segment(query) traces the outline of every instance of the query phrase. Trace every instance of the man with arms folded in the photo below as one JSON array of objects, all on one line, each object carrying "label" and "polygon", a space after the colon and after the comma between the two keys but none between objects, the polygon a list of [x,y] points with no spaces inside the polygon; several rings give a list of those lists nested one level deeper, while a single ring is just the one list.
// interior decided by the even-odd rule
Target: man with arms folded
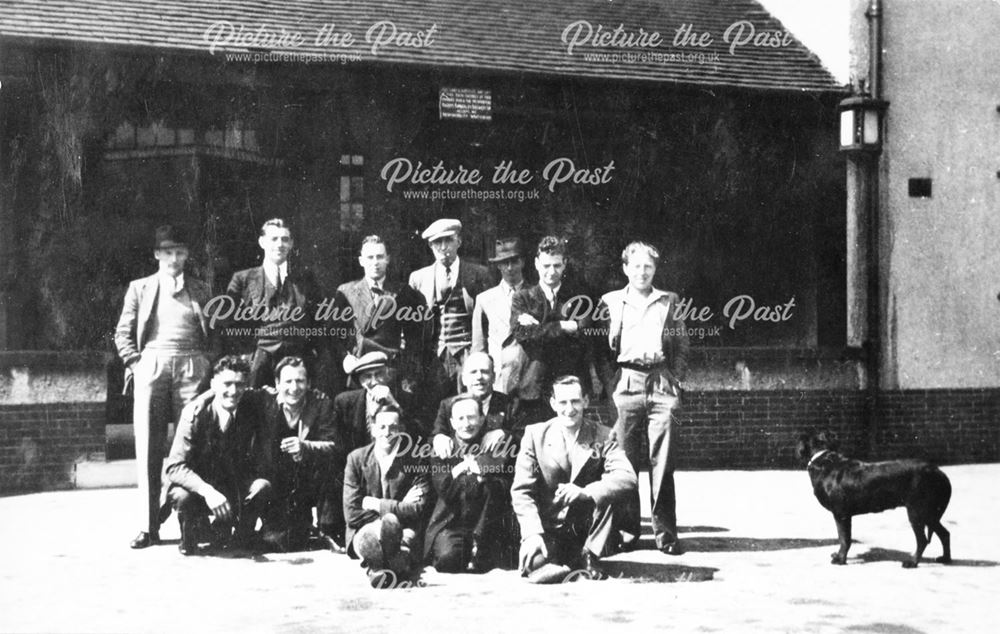
[{"label": "man with arms folded", "polygon": [[252,547],[256,521],[267,503],[271,487],[267,451],[257,439],[261,425],[259,409],[249,400],[243,400],[249,374],[248,363],[235,356],[225,356],[214,365],[211,391],[200,396],[187,406],[182,413],[166,468],[169,485],[165,495],[177,511],[181,529],[180,553],[184,555],[198,554],[200,534],[209,515],[213,518],[210,540],[215,547]]},{"label": "man with arms folded", "polygon": [[450,423],[454,448],[454,453],[445,459],[437,458],[431,460],[431,476],[437,499],[428,527],[425,545],[425,559],[440,572],[485,572],[499,565],[508,539],[504,521],[511,509],[509,491],[513,467],[513,444],[498,451],[485,448],[485,429],[480,400],[469,392],[451,399]]},{"label": "man with arms folded", "polygon": [[557,416],[549,421],[527,426],[517,459],[511,494],[513,507],[520,525],[522,538],[519,556],[519,568],[534,583],[561,582],[573,570],[584,571],[589,578],[605,578],[598,565],[599,558],[612,552],[616,546],[614,521],[615,506],[637,490],[637,477],[625,454],[603,426],[584,419],[584,412],[589,403],[577,376],[562,376],[553,383],[550,404]]},{"label": "man with arms folded", "polygon": [[193,400],[209,369],[210,330],[202,309],[211,298],[208,284],[185,275],[184,268],[189,252],[187,240],[179,228],[167,225],[156,228],[154,254],[160,270],[154,275],[131,282],[126,293],[122,313],[115,332],[115,344],[126,367],[126,384],[134,384],[134,428],[139,495],[138,516],[139,533],[130,543],[136,550],[157,543],[162,516],[158,502],[161,492],[161,477],[169,423],[176,422],[184,406]]},{"label": "man with arms folded", "polygon": [[583,286],[566,279],[567,260],[565,240],[548,235],[540,241],[534,263],[539,276],[539,284],[519,290],[512,298],[511,327],[513,335],[525,350],[527,357],[518,392],[526,422],[537,422],[548,419],[553,414],[542,398],[543,387],[551,384],[555,377],[567,374],[578,376],[583,383],[585,394],[590,395],[590,368],[593,360],[590,340],[586,333],[592,321],[590,299]]},{"label": "man with arms folded", "polygon": [[[618,415],[613,435],[624,449],[635,469],[649,458],[653,531],[657,548],[666,554],[679,555],[683,553],[678,537],[675,507],[674,470],[675,418],[681,394],[680,387],[687,367],[688,339],[684,322],[674,314],[679,301],[677,294],[653,288],[653,280],[660,254],[656,248],[643,242],[632,242],[622,252],[623,271],[630,282],[625,288],[605,294],[598,307],[598,314],[609,316],[604,326],[608,334],[605,349],[608,353],[602,371],[606,385],[614,386],[613,399]],[[627,549],[640,536],[640,501],[637,491],[630,496],[623,524],[623,537]],[[642,451],[648,438],[648,456]],[[611,375],[611,367],[617,367],[617,374]]]},{"label": "man with arms folded", "polygon": [[467,391],[458,396],[447,398],[441,401],[432,431],[432,440],[434,452],[439,458],[447,458],[453,454],[454,446],[454,438],[451,423],[451,412],[453,401],[461,396],[470,395],[480,401],[483,418],[484,442],[488,450],[496,447],[501,440],[507,437],[504,432],[512,432],[518,439],[523,430],[516,425],[515,402],[506,395],[493,389],[494,381],[493,361],[490,356],[482,352],[469,354],[463,365],[462,381]]},{"label": "man with arms folded", "polygon": [[427,462],[414,455],[411,445],[399,442],[403,426],[399,407],[392,403],[379,405],[370,427],[372,442],[351,452],[348,456],[345,472],[343,504],[347,528],[348,554],[354,558],[360,557],[373,586],[380,587],[389,572],[395,580],[414,580],[420,572],[421,537],[427,510],[431,508],[432,495]]},{"label": "man with arms folded", "polygon": [[499,270],[502,278],[500,284],[477,295],[472,320],[472,351],[477,352],[488,352],[497,370],[493,389],[512,396],[517,388],[524,362],[524,351],[519,345],[512,345],[510,319],[513,295],[522,288],[524,281],[523,273],[524,263],[520,239],[515,238],[502,238],[496,242],[495,256],[489,259]]}]

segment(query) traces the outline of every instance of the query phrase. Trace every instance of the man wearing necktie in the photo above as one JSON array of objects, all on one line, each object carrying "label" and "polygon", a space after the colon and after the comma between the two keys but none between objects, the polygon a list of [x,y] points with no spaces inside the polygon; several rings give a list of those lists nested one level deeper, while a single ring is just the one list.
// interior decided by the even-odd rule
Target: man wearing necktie
[{"label": "man wearing necktie", "polygon": [[[213,547],[253,547],[256,521],[265,507],[271,492],[272,465],[261,439],[261,409],[245,398],[249,365],[237,356],[225,356],[214,367],[211,389],[190,403],[182,412],[166,468],[169,486],[164,488],[164,496],[178,512],[181,530],[180,553],[186,556],[198,554],[200,541],[209,541]],[[210,516],[212,521],[208,536],[204,530]]]},{"label": "man wearing necktie", "polygon": [[502,278],[500,284],[477,295],[472,320],[472,351],[489,353],[496,369],[494,389],[505,394],[515,395],[525,359],[524,350],[511,336],[510,319],[513,295],[524,286],[524,261],[520,240],[516,238],[503,238],[496,241],[495,256],[489,259],[499,270]]},{"label": "man wearing necktie", "polygon": [[[396,389],[408,387],[410,392],[419,378],[422,358],[422,326],[423,298],[410,287],[387,277],[388,267],[391,261],[385,242],[377,235],[370,235],[362,240],[358,261],[365,275],[360,279],[339,286],[334,299],[331,322],[335,334],[336,358],[338,366],[349,353],[358,357],[372,351],[384,352],[389,360],[389,383]],[[338,388],[343,387],[344,381],[338,380]]]},{"label": "man wearing necktie", "polygon": [[519,556],[521,573],[535,583],[561,582],[572,570],[583,571],[588,578],[605,578],[598,565],[599,558],[612,553],[616,548],[615,508],[637,489],[637,477],[624,452],[610,436],[610,430],[583,417],[589,402],[578,377],[564,376],[555,379],[549,404],[557,416],[545,422],[529,425],[526,429],[516,461],[511,496],[513,508],[520,526],[522,539]]},{"label": "man wearing necktie", "polygon": [[590,328],[592,321],[590,295],[580,283],[575,284],[566,274],[567,268],[566,245],[563,239],[549,235],[540,241],[534,263],[539,276],[539,284],[519,290],[513,295],[511,304],[510,327],[513,336],[525,351],[526,359],[517,391],[525,423],[532,423],[548,419],[553,413],[543,398],[542,387],[551,384],[556,376],[573,375],[579,377],[588,396],[592,394],[591,381],[592,350]]},{"label": "man wearing necktie", "polygon": [[[255,312],[267,313],[264,319],[230,321],[226,323],[227,331],[251,329],[254,334],[248,338],[245,334],[229,336],[230,351],[251,355],[251,387],[257,388],[274,384],[274,367],[283,356],[294,355],[305,359],[313,376],[326,369],[325,349],[314,334],[316,308],[320,300],[320,292],[311,273],[290,266],[289,257],[294,246],[293,236],[287,223],[278,217],[263,223],[258,241],[263,253],[263,261],[261,266],[235,272],[225,293],[232,299],[234,306],[255,307]],[[328,380],[325,376],[319,383],[325,385]]]},{"label": "man wearing necktie", "polygon": [[460,390],[459,380],[462,364],[472,345],[472,317],[475,297],[490,286],[490,274],[487,268],[460,258],[457,252],[462,243],[460,233],[462,226],[460,221],[453,219],[439,219],[432,223],[422,234],[434,254],[435,262],[410,274],[409,286],[423,295],[428,319],[422,320],[424,349],[424,378],[426,401],[431,407],[447,396],[455,394]]},{"label": "man wearing necktie", "polygon": [[126,385],[134,384],[134,412],[133,416],[139,501],[136,520],[140,531],[131,543],[131,548],[144,548],[158,542],[161,519],[158,501],[169,424],[177,421],[182,409],[194,398],[210,366],[209,350],[214,348],[207,320],[201,310],[212,297],[208,284],[184,274],[184,268],[189,254],[188,243],[180,228],[168,225],[156,228],[154,253],[159,269],[154,275],[131,282],[126,293],[122,312],[114,337],[117,349],[126,367]]}]

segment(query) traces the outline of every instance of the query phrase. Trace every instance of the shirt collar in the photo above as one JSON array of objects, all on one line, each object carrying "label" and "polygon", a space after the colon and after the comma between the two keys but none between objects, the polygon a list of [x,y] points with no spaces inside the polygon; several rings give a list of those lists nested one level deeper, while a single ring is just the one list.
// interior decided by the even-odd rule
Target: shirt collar
[{"label": "shirt collar", "polygon": [[225,432],[232,426],[233,420],[235,417],[235,412],[230,412],[222,408],[218,400],[213,400],[213,404],[212,407],[221,430]]},{"label": "shirt collar", "polygon": [[282,280],[286,280],[288,275],[288,262],[287,260],[280,265],[274,265],[273,263],[266,261],[263,264],[264,271],[267,278],[272,284],[276,284],[278,279],[278,274],[280,271],[280,276]]},{"label": "shirt collar", "polygon": [[513,286],[509,285],[505,280],[501,280],[499,285],[503,291],[506,295],[510,295],[522,288],[524,284],[523,278],[519,283]]},{"label": "shirt collar", "polygon": [[539,286],[548,301],[552,302],[557,295],[561,287],[561,281],[560,284],[552,288],[547,287],[545,284],[539,283]]},{"label": "shirt collar", "polygon": [[639,306],[649,306],[668,296],[667,292],[652,287],[651,293],[645,298],[637,292],[629,285],[625,289],[625,302],[632,305]]},{"label": "shirt collar", "polygon": [[[456,279],[460,264],[460,259],[457,255],[455,259],[452,263],[449,268],[449,272],[453,280]],[[444,275],[445,269],[444,265],[439,262],[435,262],[436,265],[442,276]]]},{"label": "shirt collar", "polygon": [[368,278],[365,278],[365,281],[370,291],[378,287],[381,291],[385,289],[385,277],[384,277],[376,282]]},{"label": "shirt collar", "polygon": [[160,285],[172,294],[176,294],[185,289],[185,283],[184,272],[175,277],[165,274],[159,274]]}]

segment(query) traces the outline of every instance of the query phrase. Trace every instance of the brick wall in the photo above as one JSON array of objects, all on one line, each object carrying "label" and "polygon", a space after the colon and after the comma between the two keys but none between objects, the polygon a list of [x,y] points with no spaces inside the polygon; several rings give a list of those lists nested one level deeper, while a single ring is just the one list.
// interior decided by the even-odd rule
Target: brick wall
[{"label": "brick wall", "polygon": [[718,469],[793,469],[803,467],[795,453],[799,433],[829,429],[839,437],[843,454],[873,460],[907,457],[925,458],[941,464],[950,464],[1000,461],[1000,390],[965,390],[892,391],[882,393],[875,426],[869,435],[865,427],[865,394],[859,391],[707,391],[686,393],[677,442],[678,470]]},{"label": "brick wall", "polygon": [[76,461],[93,453],[103,452],[105,445],[105,403],[0,404],[0,495],[23,492],[70,488],[72,484],[73,467]]}]

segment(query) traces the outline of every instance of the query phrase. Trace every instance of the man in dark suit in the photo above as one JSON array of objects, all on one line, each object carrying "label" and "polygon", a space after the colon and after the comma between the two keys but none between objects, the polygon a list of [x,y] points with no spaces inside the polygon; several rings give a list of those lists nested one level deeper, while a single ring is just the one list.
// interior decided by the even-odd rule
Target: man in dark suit
[{"label": "man in dark suit", "polygon": [[390,383],[396,387],[413,387],[419,377],[423,353],[423,324],[425,313],[430,313],[424,306],[423,297],[410,287],[387,279],[386,274],[390,259],[386,244],[378,235],[370,235],[363,239],[358,260],[364,272],[364,278],[340,285],[336,292],[331,313],[336,331],[336,363],[341,364],[348,353],[360,357],[371,351],[382,351],[389,357],[390,379],[397,371],[402,375]]},{"label": "man in dark suit", "polygon": [[437,403],[446,396],[456,394],[460,388],[458,384],[461,366],[472,345],[472,318],[475,297],[491,286],[489,270],[485,267],[459,258],[461,222],[454,219],[439,219],[431,224],[422,234],[434,253],[435,263],[412,272],[409,278],[409,285],[423,296],[426,309],[432,312],[432,318],[423,322],[424,360],[424,386],[421,390],[427,397],[429,403]]},{"label": "man in dark suit", "polygon": [[263,531],[264,539],[269,545],[282,551],[299,550],[306,546],[312,526],[312,509],[316,507],[319,531],[325,545],[340,553],[344,535],[342,500],[343,454],[336,437],[333,401],[319,390],[311,389],[305,363],[301,358],[288,356],[282,359],[274,369],[277,375],[276,392],[262,390],[246,397],[257,402],[263,416],[262,445],[269,453],[273,467],[271,501],[264,517]]},{"label": "man in dark suit", "polygon": [[507,545],[508,535],[504,522],[511,510],[509,491],[516,449],[509,443],[507,450],[492,450],[486,447],[484,436],[486,429],[480,400],[470,392],[451,398],[450,422],[454,451],[450,456],[431,460],[431,477],[437,499],[427,530],[423,558],[440,572],[485,572],[497,566]]},{"label": "man in dark suit", "polygon": [[[334,399],[334,427],[338,437],[342,443],[342,451],[346,454],[370,442],[369,428],[378,407],[385,404],[400,404],[393,394],[388,384],[388,356],[382,352],[370,352],[360,357],[349,355],[344,360],[343,369],[348,376],[359,383],[361,387],[340,393]],[[403,430],[414,438],[422,434],[422,430],[418,424],[411,422],[411,427]]]},{"label": "man in dark suit", "polygon": [[466,391],[460,395],[447,398],[441,401],[432,429],[432,442],[435,455],[442,459],[453,455],[454,447],[454,436],[451,423],[453,402],[459,397],[470,395],[480,401],[482,410],[484,441],[487,449],[492,449],[506,436],[505,432],[512,434],[510,440],[516,448],[516,443],[524,429],[518,425],[516,411],[517,402],[505,394],[492,390],[495,378],[492,358],[486,352],[474,352],[467,356],[463,365],[462,381]]},{"label": "man in dark suit", "polygon": [[539,284],[515,292],[512,300],[511,333],[526,351],[527,361],[518,391],[526,423],[550,419],[552,412],[543,400],[542,387],[551,384],[555,377],[568,374],[578,376],[583,383],[585,394],[590,395],[590,369],[593,359],[589,331],[592,320],[591,311],[593,307],[589,295],[583,287],[564,278],[567,266],[565,240],[549,235],[540,241],[534,263],[539,276]]},{"label": "man in dark suit", "polygon": [[[378,409],[370,426],[372,442],[351,452],[348,456],[345,470],[343,504],[347,529],[348,554],[352,557],[361,557],[371,579],[382,570],[390,570],[396,578],[411,578],[419,573],[422,528],[433,499],[427,463],[401,443],[401,410],[394,404],[383,404]],[[365,527],[379,521],[377,531]]]},{"label": "man in dark suit", "polygon": [[114,338],[117,349],[126,367],[125,385],[134,384],[134,410],[133,419],[139,499],[136,521],[140,531],[131,543],[131,548],[143,548],[158,542],[160,521],[159,500],[164,454],[169,424],[177,421],[183,408],[197,395],[199,386],[208,372],[215,340],[202,309],[210,300],[211,292],[207,284],[184,274],[184,266],[189,254],[188,242],[178,227],[162,226],[156,229],[154,254],[160,268],[156,274],[130,282]]},{"label": "man in dark suit", "polygon": [[[600,331],[608,333],[603,346],[602,381],[611,389],[617,420],[613,433],[636,470],[649,459],[652,523],[656,547],[666,554],[680,555],[682,550],[677,531],[675,492],[673,475],[676,428],[673,422],[680,404],[681,384],[687,368],[688,340],[685,324],[676,314],[679,298],[676,294],[654,288],[653,281],[660,255],[656,247],[642,242],[632,242],[622,252],[623,270],[629,281],[625,288],[604,294],[598,306],[597,315],[607,316]],[[640,501],[637,491],[630,498],[622,527],[625,543],[638,541],[640,533]]]},{"label": "man in dark suit", "polygon": [[247,342],[243,336],[230,341],[231,352],[252,353],[250,386],[256,388],[274,384],[274,367],[283,356],[293,355],[305,358],[314,377],[324,361],[321,356],[324,351],[311,334],[320,292],[312,275],[307,271],[291,267],[288,259],[294,244],[290,229],[283,219],[273,218],[263,224],[258,242],[264,254],[263,265],[236,272],[229,283],[226,293],[235,307],[252,307],[255,317],[263,315],[264,319],[229,321],[226,325],[231,328],[252,329],[257,334]]},{"label": "man in dark suit", "polygon": [[164,488],[165,497],[177,511],[181,529],[180,553],[184,555],[199,554],[200,531],[211,514],[213,521],[210,540],[213,546],[251,546],[256,522],[269,498],[271,471],[267,451],[258,440],[261,425],[259,408],[244,398],[250,366],[236,356],[226,356],[215,364],[210,390],[191,402],[182,412],[165,472],[170,485]]},{"label": "man in dark suit", "polygon": [[511,494],[513,507],[520,525],[522,540],[519,557],[521,573],[537,583],[562,581],[573,570],[584,571],[589,578],[605,578],[598,565],[598,559],[614,550],[614,504],[623,500],[638,488],[636,475],[624,452],[610,436],[608,428],[584,419],[584,412],[589,403],[578,377],[564,375],[553,383],[550,404],[557,416],[546,422],[528,425],[517,458]]}]

